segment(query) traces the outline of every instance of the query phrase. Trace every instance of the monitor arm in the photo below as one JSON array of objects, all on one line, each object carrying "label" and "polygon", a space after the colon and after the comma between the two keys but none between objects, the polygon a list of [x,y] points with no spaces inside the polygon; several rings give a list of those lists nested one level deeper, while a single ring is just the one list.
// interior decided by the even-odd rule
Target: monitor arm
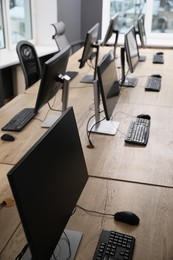
[{"label": "monitor arm", "polygon": [[120,52],[121,66],[121,80],[122,82],[125,81],[125,48],[123,47],[121,47]]},{"label": "monitor arm", "polygon": [[115,36],[114,49],[114,60],[116,57],[116,48],[118,40],[119,34],[119,30],[114,30]]},{"label": "monitor arm", "polygon": [[63,112],[67,109],[68,105],[69,88],[69,84],[70,78],[68,75],[64,75],[60,74],[58,76],[58,80],[63,84],[62,91],[62,112]]},{"label": "monitor arm", "polygon": [[114,60],[116,57],[116,49],[119,35],[119,30],[114,30],[113,32],[115,35],[115,40],[113,44],[108,43],[104,46],[113,46],[114,48]]},{"label": "monitor arm", "polygon": [[96,48],[96,56],[95,61],[94,72],[94,76],[93,80],[95,81],[97,78],[97,68],[99,53],[99,49],[100,45],[97,43],[93,44],[93,47]]}]

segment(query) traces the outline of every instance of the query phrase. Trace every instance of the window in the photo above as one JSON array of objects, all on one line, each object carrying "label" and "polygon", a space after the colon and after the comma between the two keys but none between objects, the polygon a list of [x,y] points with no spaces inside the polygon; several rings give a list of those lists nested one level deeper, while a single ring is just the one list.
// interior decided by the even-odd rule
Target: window
[{"label": "window", "polygon": [[156,0],[154,2],[153,8],[152,23],[152,32],[157,33],[173,33],[173,1],[159,0],[160,1]]},{"label": "window", "polygon": [[5,43],[4,28],[3,13],[2,8],[2,1],[0,0],[0,49],[5,47]]},{"label": "window", "polygon": [[[9,48],[12,44],[16,44],[19,40],[31,40],[33,36],[32,33],[32,29],[31,8],[31,0],[0,0],[0,11],[1,15],[0,22],[0,48]],[[5,41],[5,37],[6,35],[6,39]],[[3,25],[5,24],[6,26]]]},{"label": "window", "polygon": [[141,14],[145,14],[145,26],[147,37],[147,42],[152,45],[152,43],[155,45],[172,45],[173,39],[173,0],[115,0],[110,0],[110,17],[112,17],[115,13],[119,12],[119,29],[122,34],[131,26],[136,24],[137,17]]}]

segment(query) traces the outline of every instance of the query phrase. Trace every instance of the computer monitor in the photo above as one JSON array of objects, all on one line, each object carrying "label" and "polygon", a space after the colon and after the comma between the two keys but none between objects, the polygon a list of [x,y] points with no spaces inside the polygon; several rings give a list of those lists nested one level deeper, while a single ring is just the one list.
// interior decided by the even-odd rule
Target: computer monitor
[{"label": "computer monitor", "polygon": [[79,60],[80,64],[79,63],[79,68],[83,68],[88,60],[93,60],[95,57],[94,71],[93,75],[87,75],[83,78],[82,78],[81,82],[86,83],[93,83],[94,79],[95,81],[97,77],[97,67],[99,51],[99,44],[97,43],[98,39],[99,27],[100,27],[99,23],[97,23],[87,32],[84,44],[82,55],[81,59]]},{"label": "computer monitor", "polygon": [[[131,73],[133,73],[139,61],[139,52],[137,43],[136,39],[135,30],[134,26],[131,26],[129,30],[125,33],[124,40],[124,47],[121,47],[121,60],[122,74],[122,78],[120,82],[121,86],[130,87],[135,87],[138,81],[137,78],[128,77],[125,75],[129,72],[125,72],[125,60],[128,60],[127,61],[128,68]],[[125,58],[126,56],[126,59]]]},{"label": "computer monitor", "polygon": [[[33,260],[64,259],[68,259],[69,254],[69,250],[73,250],[72,245],[74,241],[70,241],[70,249],[66,243],[65,253],[58,242],[61,242],[61,237],[68,221],[73,212],[77,202],[88,178],[88,174],[74,113],[72,107],[69,107],[47,132],[43,135],[14,167],[9,171],[7,175],[14,197],[28,243],[29,249],[21,259]],[[72,255],[70,259],[73,259],[74,251]],[[64,252],[66,256],[61,256]],[[53,253],[55,257],[51,257]]]},{"label": "computer monitor", "polygon": [[66,67],[67,65],[70,52],[70,46],[65,49],[57,54],[47,61],[45,62],[43,72],[43,76],[42,76],[40,85],[36,100],[35,107],[24,108],[20,111],[12,118],[10,120],[6,125],[2,127],[3,132],[4,131],[21,131],[36,115],[42,107],[52,99],[59,89],[63,86],[62,95],[62,111],[63,111],[67,108],[69,84],[68,83],[70,78],[65,75]]},{"label": "computer monitor", "polygon": [[35,111],[36,113],[40,110],[42,106],[49,102],[55,95],[62,86],[63,81],[63,77],[65,74],[68,61],[70,54],[70,45],[63,50],[59,52],[47,61],[44,63],[43,74],[40,84],[35,106]]},{"label": "computer monitor", "polygon": [[[119,33],[118,26],[118,19],[119,13],[116,13],[110,20],[105,36],[101,45],[104,46],[114,46],[114,58],[116,58],[116,50]],[[114,35],[115,33],[115,38],[114,43],[109,43],[110,38]]]},{"label": "computer monitor", "polygon": [[[118,128],[119,124],[118,122],[112,120],[112,115],[120,95],[120,90],[119,81],[117,76],[116,65],[115,63],[113,50],[112,50],[107,53],[103,59],[99,64],[97,67],[98,80],[97,85],[94,86],[95,94],[94,101],[95,99],[95,120],[91,124],[89,127],[89,131],[111,135],[115,135],[116,132]],[[104,120],[100,120],[100,93],[102,99],[104,112],[105,114],[105,118]]]},{"label": "computer monitor", "polygon": [[[140,36],[139,37],[139,38],[141,45],[140,44],[141,48],[145,48],[146,46],[146,35],[144,21],[144,15],[142,14],[138,17],[137,22],[137,28],[136,35]],[[139,61],[144,61],[146,60],[146,56],[141,56],[140,54],[139,59]]]},{"label": "computer monitor", "polygon": [[144,48],[146,47],[146,35],[144,21],[144,15],[142,14],[138,17],[137,22],[137,26],[138,30],[137,33],[138,33],[141,44],[141,47]]}]

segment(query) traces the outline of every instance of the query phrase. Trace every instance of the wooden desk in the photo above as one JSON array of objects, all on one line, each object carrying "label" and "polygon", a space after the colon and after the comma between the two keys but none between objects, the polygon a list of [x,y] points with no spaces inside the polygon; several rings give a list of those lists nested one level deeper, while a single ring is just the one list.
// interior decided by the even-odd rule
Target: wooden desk
[{"label": "wooden desk", "polygon": [[115,230],[129,234],[136,237],[136,245],[133,260],[146,260],[155,259],[160,260],[173,258],[172,245],[173,228],[172,226],[173,222],[172,218],[173,208],[172,199],[173,193],[173,189],[163,188],[137,184],[90,178],[78,204],[87,209],[110,213],[113,213],[122,210],[130,210],[136,213],[140,218],[140,225],[134,227],[118,222],[115,223],[112,218],[88,214],[78,209],[75,215],[70,220],[68,227],[75,230],[81,230],[84,234],[83,239],[76,259],[92,259],[93,254],[96,246],[101,229]]},{"label": "wooden desk", "polygon": [[[93,85],[89,84],[79,83],[81,78],[86,74],[92,73],[92,69],[86,65],[83,70],[78,68],[78,60],[81,55],[81,50],[69,58],[68,70],[76,69],[80,74],[70,82],[69,101],[69,106],[73,106],[88,167],[89,175],[98,177],[146,183],[164,186],[173,187],[172,171],[173,165],[173,139],[172,135],[173,123],[173,102],[171,103],[173,96],[173,88],[171,88],[171,81],[166,80],[167,70],[164,66],[170,62],[169,57],[169,51],[165,50],[165,65],[156,65],[152,64],[152,56],[155,50],[144,50],[148,54],[147,61],[139,64],[134,74],[143,73],[144,69],[139,69],[144,66],[147,71],[147,63],[149,68],[145,75],[138,79],[144,81],[142,86],[139,85],[134,88],[122,88],[119,100],[114,112],[113,119],[120,122],[119,130],[115,136],[111,136],[91,134],[91,139],[96,149],[90,149],[86,148],[88,143],[86,131],[87,122],[90,116],[94,114],[94,106]],[[41,123],[37,120],[33,120],[23,131],[14,134],[16,138],[15,142],[11,143],[7,143],[1,142],[0,147],[2,151],[0,154],[0,163],[15,164],[46,130],[40,127]],[[131,118],[141,113],[147,113],[151,115],[151,128],[148,145],[145,147],[125,145],[124,140],[125,132],[126,134]],[[17,111],[24,107],[34,106],[38,89],[39,83],[25,91],[25,94],[18,96],[0,110],[0,122],[2,127]],[[162,68],[162,87],[160,93],[144,92],[144,83],[152,68],[156,68]],[[38,114],[38,118],[43,120],[47,112],[52,114],[57,112],[49,111],[47,104]],[[61,93],[58,92],[54,106],[56,108],[61,108]],[[168,105],[165,104],[168,97]],[[12,152],[18,150],[18,153]],[[170,72],[168,77],[171,78]],[[156,74],[156,70],[152,72]]]},{"label": "wooden desk", "polygon": [[[172,80],[173,78],[172,73],[172,69],[173,51],[164,49],[164,64],[153,64],[152,61],[153,55],[158,50],[152,49],[145,49],[141,50],[141,54],[146,54],[146,61],[138,63],[134,73],[127,76],[132,77],[138,77],[138,85],[134,88],[122,88],[121,91],[123,95],[123,99],[121,99],[121,102],[148,105],[152,106],[171,107],[173,106],[173,95]],[[161,91],[156,93],[154,92],[148,92],[144,90],[145,84],[148,76],[153,74],[159,74],[162,76]],[[117,62],[117,66],[120,66],[120,61],[118,58]],[[121,76],[119,70],[119,74],[121,78]]]},{"label": "wooden desk", "polygon": [[[69,101],[70,105],[74,106],[77,117],[79,112],[83,113],[85,120],[80,130],[81,138],[90,176],[96,176],[104,178],[123,180],[173,187],[172,171],[173,165],[173,138],[172,134],[173,124],[173,100],[172,75],[170,70],[173,57],[173,52],[169,50],[164,50],[164,54],[165,64],[161,65],[157,64],[152,64],[152,58],[156,50],[150,49],[144,49],[143,54],[147,53],[147,58],[146,62],[140,62],[137,67],[134,73],[129,76],[138,77],[139,81],[138,85],[134,88],[121,88],[121,95],[115,109],[113,116],[113,120],[120,122],[119,130],[114,137],[105,135],[91,134],[91,139],[96,149],[90,149],[86,148],[87,143],[86,127],[89,117],[94,114],[92,103],[93,97],[93,87],[86,84],[75,85],[71,82]],[[151,115],[151,127],[149,141],[146,147],[130,145],[125,145],[124,138],[131,120],[135,116],[142,113]],[[162,86],[161,91],[157,93],[153,92],[145,92],[144,87],[148,76],[155,73],[162,75]],[[71,95],[76,89],[76,96]],[[117,66],[119,66],[119,60],[117,60]],[[88,100],[88,108],[86,103]]]},{"label": "wooden desk", "polygon": [[[172,202],[173,184],[172,172],[173,166],[173,137],[172,133],[173,125],[173,89],[171,85],[173,77],[170,70],[172,55],[171,51],[164,50],[165,56],[165,65],[152,65],[152,56],[155,50],[143,50],[143,54],[148,54],[146,63],[140,63],[133,76],[138,76],[139,84],[134,88],[122,88],[120,98],[113,115],[113,119],[120,122],[119,130],[115,136],[91,134],[91,139],[96,149],[87,149],[88,140],[86,133],[86,127],[88,120],[94,113],[93,85],[79,83],[81,78],[86,74],[90,74],[94,71],[86,65],[82,70],[78,69],[78,60],[81,55],[81,50],[69,58],[68,70],[79,70],[78,76],[70,82],[69,106],[73,106],[90,177],[85,190],[82,194],[79,204],[85,208],[109,212],[115,212],[121,210],[131,210],[140,216],[141,221],[139,226],[134,228],[118,223],[114,223],[113,219],[89,215],[78,209],[68,224],[68,228],[84,232],[84,234],[77,258],[90,260],[94,252],[97,241],[102,228],[115,229],[135,236],[137,240],[135,249],[134,260],[172,259],[172,223],[173,206]],[[40,126],[48,111],[52,113],[46,105],[38,114],[37,120],[32,120],[22,132],[12,134],[17,138],[14,143],[0,142],[0,163],[5,167],[4,174],[8,172],[8,168],[15,164],[47,130]],[[10,260],[14,258],[13,252],[17,254],[26,242],[15,207],[10,209],[8,216],[6,209],[0,214],[3,218],[0,229],[0,233],[4,234],[0,241],[0,260]],[[146,147],[125,145],[124,136],[128,128],[131,118],[141,113],[147,113],[151,115],[151,127],[149,141]],[[39,82],[0,109],[0,123],[1,127],[15,114],[23,107],[34,107]],[[144,85],[148,75],[158,73],[162,75],[162,87],[159,93],[144,92]],[[53,107],[60,108],[61,100],[60,91],[52,102]],[[6,217],[9,218],[9,226],[4,225]],[[103,54],[109,50],[104,49]],[[16,231],[10,240],[15,229]]]},{"label": "wooden desk", "polygon": [[[75,213],[71,218],[67,226],[68,229],[80,231],[83,235],[77,255],[76,260],[82,259],[91,260],[94,253],[99,236],[102,229],[114,230],[134,236],[136,238],[136,242],[133,260],[155,260],[172,259],[173,257],[172,249],[173,245],[173,218],[172,220],[173,208],[172,200],[173,194],[173,189],[156,187],[131,183],[127,183],[123,182],[90,177],[78,203],[81,206],[87,209],[110,213],[114,213],[120,210],[131,210],[137,214],[140,218],[140,222],[139,226],[131,226],[119,222],[115,222],[112,217],[103,217],[102,215],[98,216],[97,214],[89,214],[78,208]],[[2,260],[12,259],[17,255],[26,243],[21,227],[19,227],[16,232],[15,237],[8,243],[1,256]]]},{"label": "wooden desk", "polygon": [[[147,106],[136,104],[120,103],[116,107],[113,118],[119,122],[120,122],[119,129],[115,136],[111,136],[91,134],[91,140],[95,148],[93,149],[89,149],[84,146],[84,150],[90,176],[91,175],[106,178],[124,180],[158,185],[169,186],[173,187],[172,171],[173,167],[173,138],[171,130],[173,127],[173,123],[172,119],[173,115],[173,108],[154,106]],[[141,113],[147,113],[151,115],[151,123],[149,140],[146,147],[125,144],[124,140],[128,127],[133,116],[140,114]],[[84,141],[82,142],[86,144],[86,136]]]},{"label": "wooden desk", "polygon": [[[47,111],[44,114],[44,107],[42,111],[43,112],[40,112],[36,118],[32,120],[31,125],[30,122],[24,130],[20,132],[11,132],[11,134],[15,137],[15,141],[11,142],[7,142],[3,141],[0,142],[0,163],[15,165],[19,159],[23,157],[23,156],[33,145],[47,130],[48,129],[42,128],[41,129],[41,124],[40,120],[43,120],[45,116]],[[22,94],[15,98],[9,103],[4,106],[0,109],[0,117],[1,127],[7,123],[13,116],[23,108],[28,107],[34,107],[35,103],[35,96],[30,95]],[[0,131],[1,135],[5,133],[4,131]]]},{"label": "wooden desk", "polygon": [[[0,209],[0,252],[1,252],[8,242],[11,237],[15,231],[20,222],[20,221],[16,207],[17,206],[14,206],[10,207],[4,207]],[[8,171],[12,168],[12,166],[4,164],[0,164],[0,170],[1,168],[0,177],[0,202],[4,201],[7,198],[13,198],[11,191],[11,190],[9,187],[8,181],[6,176]],[[1,258],[1,254],[0,256],[0,260],[4,258]]]}]

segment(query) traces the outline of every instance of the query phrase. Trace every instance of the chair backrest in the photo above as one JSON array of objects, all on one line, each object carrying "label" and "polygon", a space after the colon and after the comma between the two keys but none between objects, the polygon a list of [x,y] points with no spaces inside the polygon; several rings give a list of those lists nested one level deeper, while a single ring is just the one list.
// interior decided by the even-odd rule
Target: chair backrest
[{"label": "chair backrest", "polygon": [[39,58],[38,57],[36,50],[33,44],[27,41],[19,41],[16,46],[16,49],[19,59],[24,75],[26,87],[27,88],[29,87],[39,80],[42,76],[42,70]]},{"label": "chair backrest", "polygon": [[53,24],[52,24],[55,30],[55,34],[52,37],[55,41],[57,45],[59,51],[62,50],[68,46],[69,46],[69,43],[66,37],[65,32],[65,26],[64,22],[60,21],[58,22],[57,22]]}]

